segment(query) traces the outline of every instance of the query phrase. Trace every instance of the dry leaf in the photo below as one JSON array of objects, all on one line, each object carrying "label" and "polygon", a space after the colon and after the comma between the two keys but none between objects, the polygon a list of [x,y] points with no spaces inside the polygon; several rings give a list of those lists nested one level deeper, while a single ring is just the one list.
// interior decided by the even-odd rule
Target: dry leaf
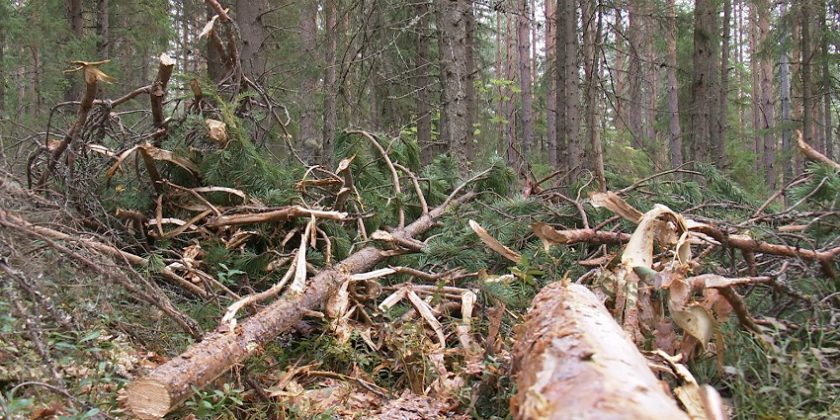
[{"label": "dry leaf", "polygon": [[613,192],[594,192],[589,195],[592,206],[596,208],[604,207],[616,214],[634,223],[639,223],[643,215],[641,212],[630,205]]},{"label": "dry leaf", "polygon": [[674,322],[684,330],[688,334],[696,338],[704,349],[711,338],[715,328],[715,320],[707,310],[702,306],[698,304],[694,304],[681,311],[672,311],[671,315]]},{"label": "dry leaf", "polygon": [[489,234],[486,230],[473,220],[469,220],[469,226],[489,248],[511,261],[517,264],[521,261],[521,255],[504,245]]}]

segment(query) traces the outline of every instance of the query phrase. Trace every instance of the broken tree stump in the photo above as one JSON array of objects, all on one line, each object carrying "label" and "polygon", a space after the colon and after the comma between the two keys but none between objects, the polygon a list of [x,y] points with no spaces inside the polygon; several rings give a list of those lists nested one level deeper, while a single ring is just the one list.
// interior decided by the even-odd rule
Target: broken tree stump
[{"label": "broken tree stump", "polygon": [[[218,329],[180,355],[153,370],[148,376],[133,381],[127,386],[125,406],[132,415],[139,418],[160,418],[175,408],[192,395],[192,387],[203,387],[227,371],[233,366],[242,362],[279,334],[289,329],[309,311],[320,308],[337,287],[351,274],[369,270],[387,258],[388,253],[370,245],[349,256],[337,265],[323,270],[308,281],[308,286],[302,294],[289,295],[279,299],[244,321],[232,331]],[[450,204],[467,201],[475,194],[469,193],[458,199],[436,208],[404,228],[391,232],[394,237],[407,240],[419,235],[430,229]]]},{"label": "broken tree stump", "polygon": [[670,397],[649,368],[647,362],[599,300],[584,286],[558,282],[545,287],[536,297],[525,324],[521,326],[515,347],[513,365],[518,391],[511,401],[511,414],[517,419],[629,418],[636,419],[687,419],[688,415],[679,409],[675,400]]}]

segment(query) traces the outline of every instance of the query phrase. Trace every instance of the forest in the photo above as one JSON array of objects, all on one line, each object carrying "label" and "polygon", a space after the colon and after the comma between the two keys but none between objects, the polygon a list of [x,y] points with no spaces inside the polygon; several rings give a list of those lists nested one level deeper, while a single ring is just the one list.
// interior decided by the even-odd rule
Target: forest
[{"label": "forest", "polygon": [[578,419],[777,419],[840,418],[840,115],[840,1],[829,0],[0,0],[0,419]]}]

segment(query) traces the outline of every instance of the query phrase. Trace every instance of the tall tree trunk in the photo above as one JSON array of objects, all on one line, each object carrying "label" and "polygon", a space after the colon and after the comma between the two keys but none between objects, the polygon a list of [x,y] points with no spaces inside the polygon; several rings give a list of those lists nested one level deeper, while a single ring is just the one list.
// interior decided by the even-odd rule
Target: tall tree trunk
[{"label": "tall tree trunk", "polygon": [[[786,154],[792,150],[791,134],[790,125],[792,120],[790,60],[787,51],[783,49],[781,53],[779,72],[780,82],[780,97],[782,117],[782,150]],[[792,157],[786,155],[783,161],[783,180],[785,185],[792,181],[793,175]],[[786,45],[786,41],[790,36],[790,30],[783,23],[782,32],[782,45]],[[786,13],[786,8],[784,3],[782,3],[781,14],[784,20]],[[786,194],[785,201],[788,199]]]},{"label": "tall tree trunk", "polygon": [[667,0],[668,27],[667,42],[667,64],[669,123],[669,145],[671,165],[673,169],[683,164],[682,137],[680,122],[679,105],[679,98],[677,74],[677,45],[676,19],[675,0]]},{"label": "tall tree trunk", "polygon": [[614,106],[615,110],[614,125],[616,131],[620,132],[626,129],[627,120],[624,112],[625,106],[625,90],[626,82],[625,64],[626,60],[625,47],[625,36],[622,12],[621,8],[616,8],[614,12],[615,16],[613,35],[615,47],[615,61],[613,65],[613,77],[615,81],[614,92]]},{"label": "tall tree trunk", "polygon": [[548,151],[549,166],[556,167],[559,161],[556,126],[557,110],[557,100],[556,92],[557,80],[554,76],[557,64],[555,53],[555,31],[556,27],[555,14],[555,10],[556,2],[551,0],[544,1],[545,9],[545,19],[546,23],[545,32],[545,45],[546,67],[545,73],[546,83],[546,147]]},{"label": "tall tree trunk", "polygon": [[241,39],[241,47],[239,51],[243,74],[253,80],[257,80],[264,76],[266,69],[266,57],[264,51],[263,43],[267,37],[265,24],[261,21],[270,7],[267,0],[237,0],[235,6],[236,14],[235,19],[238,26]]},{"label": "tall tree trunk", "polygon": [[713,132],[712,126],[715,121],[716,114],[714,110],[718,96],[717,85],[717,48],[719,35],[717,22],[718,13],[715,0],[697,0],[695,4],[694,17],[695,21],[694,36],[692,82],[690,100],[690,139],[692,158],[699,161],[706,161],[708,157],[708,151],[712,144]]},{"label": "tall tree trunk", "polygon": [[578,53],[578,25],[577,2],[573,0],[562,0],[563,8],[560,14],[564,20],[563,30],[565,47],[564,68],[565,84],[564,101],[566,105],[565,120],[565,135],[568,149],[567,168],[573,171],[572,175],[582,168],[581,164],[584,156],[580,135],[579,94],[579,78],[577,57]]},{"label": "tall tree trunk", "polygon": [[521,98],[521,117],[523,129],[522,134],[522,152],[525,159],[532,158],[531,154],[533,147],[533,126],[531,84],[532,84],[530,55],[531,45],[530,37],[529,0],[519,0],[520,5],[517,17],[518,59],[519,78]]},{"label": "tall tree trunk", "polygon": [[603,149],[598,124],[600,120],[599,88],[600,82],[600,50],[602,42],[602,8],[590,3],[586,7],[587,12],[583,15],[588,19],[584,22],[593,22],[592,15],[597,13],[595,33],[589,28],[585,29],[584,36],[585,46],[584,44],[585,57],[587,106],[586,115],[586,122],[590,145],[592,152],[592,160],[591,164],[594,169],[595,176],[598,181],[599,190],[603,192],[607,191],[607,186],[604,172]]},{"label": "tall tree trunk", "polygon": [[110,11],[109,0],[98,0],[97,9],[96,31],[98,36],[97,43],[97,50],[98,56],[102,59],[108,59],[110,56],[110,46],[111,42],[110,33]]},{"label": "tall tree trunk", "polygon": [[325,14],[325,37],[326,41],[324,83],[323,132],[322,151],[321,162],[330,167],[333,160],[337,120],[337,92],[338,88],[336,76],[337,58],[336,60],[338,31],[337,20],[337,0],[325,0],[324,10]]},{"label": "tall tree trunk", "polygon": [[[800,63],[802,103],[803,136],[806,143],[812,147],[816,146],[814,141],[815,135],[813,120],[813,91],[811,75],[812,71],[811,66],[812,59],[811,48],[811,15],[810,0],[805,0],[800,3],[801,20],[801,38],[800,55],[801,59]],[[802,173],[804,169],[804,161],[797,152],[797,174]]]},{"label": "tall tree trunk", "polygon": [[627,127],[630,133],[632,146],[638,150],[643,151],[647,149],[643,131],[643,76],[641,51],[643,47],[644,38],[642,7],[640,3],[646,0],[629,0],[629,23],[627,34],[629,43],[628,98],[629,112],[625,112]]},{"label": "tall tree trunk", "polygon": [[314,159],[319,155],[319,135],[317,131],[317,118],[316,101],[321,68],[318,64],[322,61],[317,58],[317,23],[318,1],[303,0],[299,9],[299,16],[298,25],[301,49],[303,56],[311,59],[302,63],[302,74],[300,103],[301,109],[299,137],[302,148],[302,158],[311,164],[315,163]]},{"label": "tall tree trunk", "polygon": [[443,138],[458,159],[464,170],[469,160],[465,154],[467,150],[468,132],[471,128],[469,122],[466,84],[470,83],[466,61],[467,51],[467,14],[472,13],[470,4],[466,2],[446,0],[435,0],[442,40],[441,63],[441,70],[445,75],[443,112],[448,116],[448,129]]},{"label": "tall tree trunk", "polygon": [[566,171],[570,170],[569,161],[568,134],[566,128],[568,123],[566,116],[570,105],[566,102],[566,93],[568,87],[566,83],[566,50],[567,46],[565,41],[566,33],[567,20],[564,14],[567,12],[566,0],[558,0],[555,12],[555,65],[556,117],[557,149],[558,165],[557,170]]},{"label": "tall tree trunk", "polygon": [[431,163],[435,155],[432,140],[432,119],[429,94],[430,82],[428,75],[431,69],[429,45],[430,39],[428,14],[430,9],[427,2],[419,2],[415,5],[416,15],[420,17],[417,27],[415,45],[416,58],[415,63],[416,80],[418,85],[417,96],[417,138],[421,153],[421,157],[423,165]]},{"label": "tall tree trunk", "polygon": [[[514,89],[508,87],[505,92],[504,115],[506,122],[504,134],[507,142],[507,151],[508,163],[513,166],[518,167],[522,159],[522,152],[521,145],[518,141],[517,130],[518,125],[516,115],[515,96]],[[515,21],[510,14],[504,13],[506,29],[505,32],[505,75],[503,79],[506,81],[515,82],[518,77],[515,68],[518,62],[517,58]]]},{"label": "tall tree trunk", "polygon": [[[478,144],[482,139],[476,139],[473,133],[474,131],[473,125],[478,119],[478,100],[475,82],[478,74],[476,60],[478,48],[476,35],[477,27],[473,8],[470,2],[465,12],[466,32],[465,43],[466,41],[466,72],[465,95],[467,114],[465,123],[467,127],[464,145],[463,156],[477,156],[476,153],[485,149]],[[475,161],[475,159],[467,159],[467,166]]]},{"label": "tall tree trunk", "polygon": [[719,100],[716,125],[717,131],[714,141],[713,148],[713,162],[720,168],[724,168],[726,159],[725,150],[725,143],[728,114],[728,99],[729,61],[731,26],[731,20],[732,4],[731,0],[724,0],[723,5],[723,31],[721,51],[720,70],[720,83]]},{"label": "tall tree trunk", "polygon": [[[83,25],[82,0],[66,0],[65,7],[66,18],[68,22],[71,36],[78,41],[82,39],[83,35]],[[80,78],[75,74],[69,74],[65,76],[68,88],[65,92],[65,101],[76,101],[80,98],[82,90],[82,86]]]},{"label": "tall tree trunk", "polygon": [[760,29],[758,9],[761,7],[760,0],[753,0],[750,5],[750,16],[749,21],[752,25],[750,30],[751,80],[752,93],[751,97],[752,111],[753,147],[755,158],[755,170],[766,170],[766,166],[762,158],[764,148],[763,143],[763,135],[760,130],[762,126],[761,113],[762,94],[761,89],[761,68],[760,63],[762,59],[760,53],[766,38],[766,32],[762,32]]},{"label": "tall tree trunk", "polygon": [[[763,132],[761,144],[763,144],[763,164],[768,188],[773,192],[776,188],[776,181],[777,177],[775,165],[775,159],[776,139],[771,130],[775,123],[775,109],[772,78],[773,74],[773,63],[769,56],[763,54],[758,58],[760,73],[760,88],[761,96],[760,100],[759,127]],[[758,29],[759,33],[758,40],[763,43],[769,34],[770,8],[767,0],[756,0],[754,5],[758,7]]]},{"label": "tall tree trunk", "polygon": [[822,89],[823,103],[825,155],[832,159],[834,154],[833,139],[832,132],[833,128],[831,99],[832,85],[832,78],[829,66],[829,55],[830,53],[828,39],[830,35],[827,20],[827,7],[826,0],[820,0],[820,13],[821,41]]}]

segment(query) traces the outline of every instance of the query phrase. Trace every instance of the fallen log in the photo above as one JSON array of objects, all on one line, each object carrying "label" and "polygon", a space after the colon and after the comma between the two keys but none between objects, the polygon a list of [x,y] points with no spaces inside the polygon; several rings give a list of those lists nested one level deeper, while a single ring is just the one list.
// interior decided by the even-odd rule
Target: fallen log
[{"label": "fallen log", "polygon": [[[207,335],[204,340],[194,345],[185,352],[153,370],[149,375],[132,382],[127,386],[124,403],[129,412],[139,418],[160,418],[175,408],[192,395],[194,387],[203,387],[259,350],[266,343],[282,332],[287,330],[302,318],[306,312],[319,308],[349,274],[362,272],[370,269],[387,258],[386,252],[370,245],[349,256],[336,266],[321,271],[308,282],[308,286],[302,294],[286,296],[276,301],[241,323],[232,331],[227,331],[223,327]],[[427,231],[449,206],[445,203],[404,228],[391,232],[394,237],[408,240]],[[471,193],[449,203],[466,201],[472,197]]]},{"label": "fallen log", "polygon": [[798,146],[801,153],[809,160],[827,165],[835,169],[840,171],[840,164],[835,162],[825,155],[821,153],[806,143],[803,138],[802,132],[798,130]]},{"label": "fallen log", "polygon": [[558,282],[544,288],[536,297],[525,324],[521,328],[514,350],[513,366],[518,391],[511,401],[511,414],[517,419],[629,418],[638,419],[689,419],[688,415],[679,409],[649,368],[647,362],[602,304],[588,289],[581,285]]}]

